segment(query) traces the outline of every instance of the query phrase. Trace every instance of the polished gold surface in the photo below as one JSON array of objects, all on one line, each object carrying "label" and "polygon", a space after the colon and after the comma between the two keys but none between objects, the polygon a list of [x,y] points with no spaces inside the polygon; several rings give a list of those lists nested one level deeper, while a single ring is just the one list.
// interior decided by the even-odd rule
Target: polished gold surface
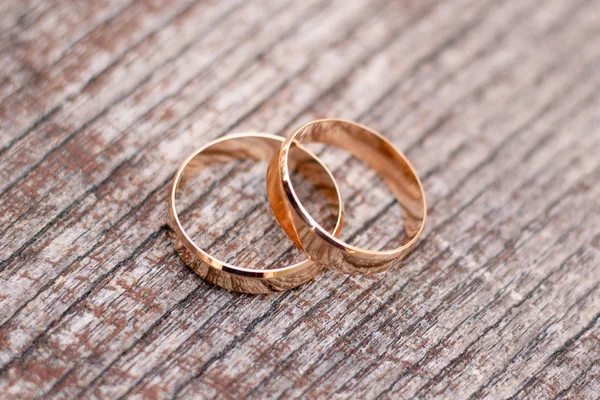
[{"label": "polished gold surface", "polygon": [[[299,128],[288,137],[269,163],[267,175],[267,193],[276,218],[286,233],[299,248],[323,265],[349,274],[366,274],[384,271],[397,264],[416,246],[423,232],[426,216],[426,202],[422,186],[413,168],[405,157],[385,138],[365,127],[352,122],[339,120],[319,120],[307,124]],[[310,142],[318,142],[339,147],[352,153],[375,169],[389,186],[403,210],[405,239],[401,247],[390,250],[374,251],[366,250],[347,244],[321,227],[309,214],[298,198],[290,178],[290,152],[298,145]],[[392,226],[385,229],[396,229]]]},{"label": "polished gold surface", "polygon": [[[196,245],[182,226],[177,211],[177,200],[186,183],[201,170],[216,163],[247,158],[262,160],[269,160],[280,147],[283,141],[282,137],[263,133],[232,134],[218,139],[204,146],[191,155],[181,166],[175,176],[169,198],[169,224],[172,230],[171,235],[174,245],[184,262],[198,274],[213,284],[238,292],[258,294],[287,290],[313,279],[324,267],[309,259],[293,265],[269,270],[240,267],[221,261]],[[339,191],[331,173],[314,155],[304,148],[299,147],[290,157],[291,169],[297,168],[299,172],[313,182],[323,193],[334,209],[336,224],[331,236],[338,236],[342,227],[343,207]]]}]

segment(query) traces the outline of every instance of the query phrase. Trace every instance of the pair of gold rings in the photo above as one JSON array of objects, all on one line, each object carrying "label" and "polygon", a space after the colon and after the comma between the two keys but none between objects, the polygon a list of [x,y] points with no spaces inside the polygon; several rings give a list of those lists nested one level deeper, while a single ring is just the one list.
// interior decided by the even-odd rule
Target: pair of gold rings
[{"label": "pair of gold rings", "polygon": [[[228,135],[207,144],[188,157],[176,173],[169,197],[169,224],[173,231],[173,243],[184,262],[195,272],[210,282],[221,287],[239,292],[258,294],[282,291],[298,286],[312,279],[326,267],[350,274],[368,274],[382,272],[399,263],[417,244],[422,234],[426,218],[426,201],[421,183],[414,169],[405,157],[387,140],[379,134],[357,123],[340,120],[328,119],[315,121],[302,126],[285,139],[279,136],[263,133],[252,133]],[[280,226],[298,248],[308,256],[306,260],[293,265],[267,270],[239,267],[219,260],[195,244],[183,227],[178,216],[176,204],[185,183],[203,169],[216,163],[242,158],[270,160],[267,172],[267,193],[271,207]],[[327,167],[312,153],[301,145],[312,142],[333,145],[350,152],[376,170],[391,189],[404,214],[404,240],[401,246],[390,250],[374,251],[362,249],[346,243],[338,238],[342,228],[344,206],[337,184]],[[298,198],[290,177],[290,171],[296,169],[320,188],[335,211],[335,227],[330,233],[312,218]]]}]

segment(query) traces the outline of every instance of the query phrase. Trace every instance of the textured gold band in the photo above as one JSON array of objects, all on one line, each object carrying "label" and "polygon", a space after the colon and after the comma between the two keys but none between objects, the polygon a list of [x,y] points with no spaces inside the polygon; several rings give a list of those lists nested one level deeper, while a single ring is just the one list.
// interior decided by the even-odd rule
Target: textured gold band
[{"label": "textured gold band", "polygon": [[[236,159],[249,158],[268,161],[280,147],[283,141],[282,137],[263,133],[232,134],[218,139],[199,149],[186,160],[176,173],[169,197],[169,225],[173,231],[172,238],[175,247],[186,264],[208,281],[224,288],[240,292],[256,294],[287,290],[313,279],[324,267],[309,259],[293,265],[269,270],[238,267],[224,262],[212,256],[195,244],[184,229],[179,219],[176,206],[176,201],[186,182],[201,170],[215,163]],[[342,226],[343,206],[337,185],[330,172],[314,155],[304,148],[299,148],[300,151],[294,152],[292,159],[295,167],[321,190],[329,202],[335,209],[336,224],[332,236],[338,236]]]},{"label": "textured gold band", "polygon": [[[385,271],[405,257],[416,245],[423,231],[426,217],[426,203],[422,186],[413,168],[405,157],[385,138],[369,129],[353,122],[338,120],[319,120],[307,124],[299,128],[287,138],[270,162],[267,174],[267,191],[270,203],[277,219],[286,233],[299,248],[323,265],[351,274],[365,274]],[[405,238],[403,245],[397,249],[378,251],[369,251],[347,244],[323,229],[308,213],[296,195],[290,177],[289,153],[294,147],[306,142],[316,142],[334,145],[352,153],[375,169],[389,186],[403,210]]]}]

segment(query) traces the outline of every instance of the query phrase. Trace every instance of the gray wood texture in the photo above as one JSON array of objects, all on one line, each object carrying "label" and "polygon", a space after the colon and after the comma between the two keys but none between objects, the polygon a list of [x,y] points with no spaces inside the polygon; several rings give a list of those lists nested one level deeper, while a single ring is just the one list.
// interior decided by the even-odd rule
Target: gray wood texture
[{"label": "gray wood texture", "polygon": [[[4,0],[0,5],[0,395],[5,398],[380,398],[599,398],[600,384],[600,0],[449,0],[304,0],[112,0],[84,1]],[[391,139],[412,161],[425,184],[430,216],[422,245],[401,265],[377,276],[352,277],[328,271],[309,284],[281,294],[261,296],[235,294],[207,284],[188,269],[177,256],[167,234],[166,194],[175,170],[191,150],[229,132],[264,131],[285,135],[302,123],[321,117],[345,118],[367,124]],[[185,214],[199,241],[221,256],[246,265],[285,263],[299,257],[278,228],[265,202],[264,165],[240,161],[208,173],[209,185],[199,185]],[[381,249],[398,241],[401,213],[384,184],[369,170],[345,153],[319,149],[342,187],[347,213],[342,237],[355,244]],[[314,213],[327,210],[315,196]]]}]

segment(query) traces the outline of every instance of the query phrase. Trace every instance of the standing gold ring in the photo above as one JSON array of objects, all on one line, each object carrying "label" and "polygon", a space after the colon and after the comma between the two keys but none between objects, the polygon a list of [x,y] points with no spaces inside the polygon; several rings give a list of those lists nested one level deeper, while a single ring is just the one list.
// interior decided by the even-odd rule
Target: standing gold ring
[{"label": "standing gold ring", "polygon": [[[286,290],[300,285],[312,279],[322,270],[323,266],[309,259],[293,265],[280,268],[266,270],[239,267],[222,261],[211,255],[196,245],[182,226],[177,211],[176,202],[187,181],[203,169],[215,163],[244,158],[267,160],[278,150],[283,141],[282,137],[264,133],[230,134],[207,144],[188,157],[176,173],[169,197],[169,224],[173,232],[172,237],[174,246],[185,263],[195,272],[210,282],[214,284],[230,290],[246,293],[260,294]],[[343,205],[337,185],[330,172],[318,159],[315,155],[303,148],[299,147],[300,151],[294,152],[293,158],[295,167],[321,190],[330,205],[334,206],[336,224],[332,233],[334,237],[339,235],[342,225]]]},{"label": "standing gold ring", "polygon": [[[385,271],[403,259],[417,244],[422,234],[426,218],[426,201],[421,183],[415,171],[407,159],[387,140],[377,133],[361,125],[348,121],[327,119],[312,122],[304,125],[291,134],[272,158],[267,171],[267,193],[275,216],[286,233],[295,244],[312,258],[326,266],[349,274],[365,274]],[[373,251],[365,250],[348,244],[325,231],[309,214],[301,203],[293,187],[290,177],[289,158],[290,150],[299,145],[308,142],[316,142],[333,145],[348,151],[364,161],[377,171],[390,188],[403,210],[405,236],[402,246],[391,250]]]}]

